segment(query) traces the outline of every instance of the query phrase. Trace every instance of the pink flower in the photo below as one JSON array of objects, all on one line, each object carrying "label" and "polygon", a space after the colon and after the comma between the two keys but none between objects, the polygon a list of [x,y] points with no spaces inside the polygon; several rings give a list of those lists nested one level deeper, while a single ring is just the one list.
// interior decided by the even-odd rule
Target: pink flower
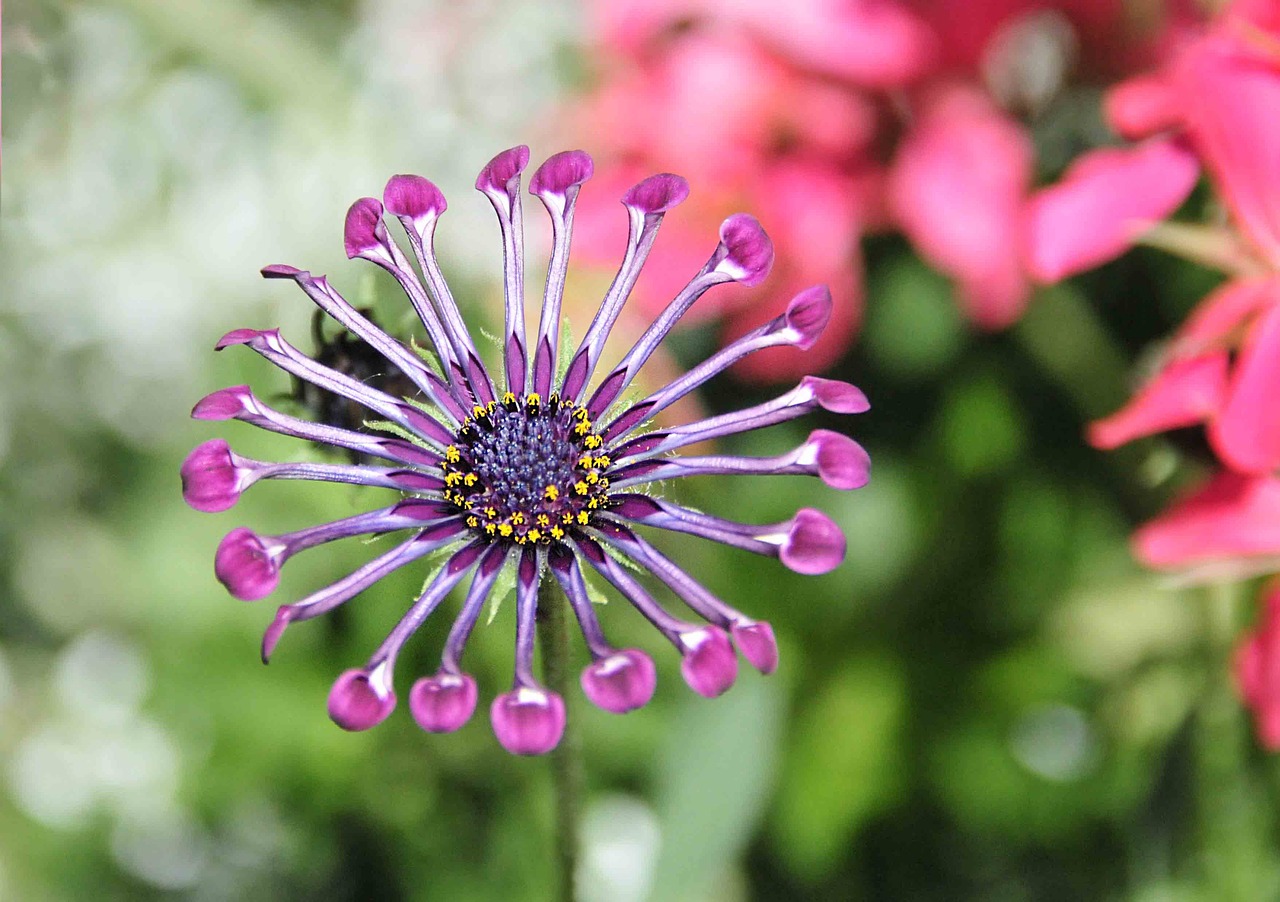
[{"label": "pink flower", "polygon": [[[978,5],[964,0],[795,0],[782,16],[774,0],[623,0],[590,4],[603,79],[579,109],[592,143],[608,137],[614,150],[600,165],[601,181],[626,180],[637,170],[674,169],[689,172],[705,194],[691,199],[654,249],[651,274],[636,290],[641,305],[655,311],[671,294],[664,273],[685,271],[683,230],[702,231],[741,203],[770,212],[781,257],[794,262],[767,285],[776,299],[818,279],[833,286],[833,321],[817,351],[819,364],[833,361],[855,333],[861,301],[860,238],[869,231],[900,228],[930,263],[953,278],[964,313],[979,327],[998,330],[1019,319],[1031,292],[1021,251],[1025,202],[1034,170],[1031,139],[1009,110],[1035,102],[1025,91],[1028,65],[1044,72],[1043,39],[1065,41],[1060,70],[1033,80],[1051,93],[1068,70],[1070,48],[1079,47],[1095,69],[1103,59],[1127,67],[1151,45],[1128,29],[1122,0],[996,0]],[[739,292],[700,312],[722,319],[726,336],[741,335],[763,321],[766,305],[746,307]],[[797,372],[793,358],[772,352],[753,359],[743,372],[755,378],[782,378]],[[590,228],[584,257],[608,260],[621,240],[615,233]],[[581,217],[603,219],[588,200]]]},{"label": "pink flower", "polygon": [[1253,711],[1258,738],[1269,751],[1280,751],[1280,584],[1273,582],[1267,591],[1261,621],[1237,648],[1234,663],[1234,673],[1238,690],[1245,705]]},{"label": "pink flower", "polygon": [[1171,569],[1194,565],[1227,563],[1246,558],[1280,558],[1280,480],[1272,476],[1248,476],[1223,470],[1137,531],[1133,538],[1134,554],[1149,567]]},{"label": "pink flower", "polygon": [[955,88],[937,93],[927,101],[914,127],[900,142],[888,183],[889,206],[896,220],[926,261],[956,279],[960,303],[972,321],[986,329],[1004,328],[1018,319],[1029,297],[1029,286],[1017,254],[1024,198],[1032,177],[1033,150],[1023,129],[974,88]]}]

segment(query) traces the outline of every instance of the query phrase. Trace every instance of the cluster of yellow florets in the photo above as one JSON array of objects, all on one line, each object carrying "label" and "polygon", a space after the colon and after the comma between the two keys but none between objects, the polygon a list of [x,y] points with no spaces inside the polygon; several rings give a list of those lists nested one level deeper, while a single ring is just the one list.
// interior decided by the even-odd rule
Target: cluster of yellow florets
[{"label": "cluster of yellow florets", "polygon": [[[571,531],[589,525],[594,512],[607,507],[609,480],[606,474],[613,460],[601,451],[603,440],[595,431],[588,410],[552,393],[545,401],[534,392],[521,399],[509,391],[499,400],[476,406],[458,429],[458,442],[447,447],[441,467],[444,473],[444,500],[466,512],[465,525],[491,539],[509,541],[519,545],[562,541]],[[510,414],[522,413],[531,421],[541,417],[566,450],[566,470],[572,477],[542,486],[540,496],[514,508],[476,470],[473,458],[477,446],[494,431],[497,418],[501,416],[499,406]]]}]

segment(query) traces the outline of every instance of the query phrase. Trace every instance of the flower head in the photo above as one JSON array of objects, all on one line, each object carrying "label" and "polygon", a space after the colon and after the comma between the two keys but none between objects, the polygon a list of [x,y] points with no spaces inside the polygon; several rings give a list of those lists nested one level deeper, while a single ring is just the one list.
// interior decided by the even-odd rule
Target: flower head
[{"label": "flower head", "polygon": [[[610,370],[599,367],[605,341],[635,283],[665,213],[684,199],[689,187],[681,177],[664,173],[641,181],[623,197],[631,229],[619,271],[577,349],[559,348],[561,304],[578,189],[592,174],[592,159],[580,150],[554,155],[535,172],[529,187],[550,215],[554,239],[540,323],[531,343],[525,331],[523,241],[520,185],[529,150],[520,146],[497,155],[475,183],[495,208],[504,247],[505,315],[500,380],[495,383],[464,323],[433,253],[433,233],[446,204],[438,188],[418,175],[392,177],[381,201],[365,197],[350,207],[345,230],[346,251],[383,267],[399,282],[418,314],[440,363],[438,368],[374,325],[323,278],[289,266],[268,266],[263,276],[294,281],[319,307],[381,354],[418,389],[414,398],[395,397],[312,360],[271,329],[228,332],[216,348],[244,344],[299,379],[364,407],[389,430],[379,435],[303,420],[270,408],[243,385],[214,392],[195,405],[194,418],[238,419],[272,431],[355,452],[386,465],[266,463],[239,457],[220,439],[197,446],[182,467],[184,497],[197,510],[225,511],[251,483],[266,478],[307,479],[388,488],[401,496],[386,507],[275,537],[236,528],[219,545],[214,572],[234,596],[253,601],[273,592],[284,562],[300,551],[338,539],[399,531],[408,538],[340,580],[279,609],[262,642],[265,661],[289,624],[331,611],[397,568],[436,552],[446,561],[364,667],[342,673],[330,691],[329,714],[344,729],[361,730],[381,722],[394,709],[393,667],[402,646],[456,585],[470,577],[469,589],[447,640],[438,673],[418,679],[410,693],[411,714],[424,730],[447,733],[467,723],[477,704],[477,683],[460,668],[463,649],[504,566],[515,570],[517,618],[514,686],[491,702],[490,718],[501,745],[516,754],[542,754],[556,746],[564,729],[564,702],[533,674],[534,630],[540,580],[557,579],[575,613],[592,659],[580,680],[588,700],[617,714],[646,705],[656,687],[653,661],[639,649],[617,649],[605,639],[589,597],[584,570],[596,571],[634,605],[681,653],[684,678],[697,693],[715,697],[729,688],[738,672],[734,648],[765,674],[777,667],[777,647],[769,624],[746,617],[708,591],[635,531],[637,524],[690,534],[776,558],[798,573],[826,573],[843,560],[845,541],[838,525],[817,510],[803,509],[785,522],[752,526],[697,512],[651,493],[655,483],[700,474],[810,474],[844,490],[866,484],[870,462],[860,445],[841,433],[818,429],[795,451],[772,458],[671,455],[682,447],[787,421],[819,408],[838,413],[862,413],[868,402],[855,386],[810,376],[772,402],[672,428],[652,428],[651,418],[743,357],[767,347],[811,347],[830,316],[831,295],[820,285],[797,294],[785,311],[638,402],[623,395],[660,342],[701,294],[723,282],[757,285],[772,265],[773,246],[757,220],[743,213],[727,218],[705,264]],[[700,617],[699,623],[666,612],[632,573],[637,568],[658,577]],[[385,211],[401,220],[421,276],[385,228]]]}]

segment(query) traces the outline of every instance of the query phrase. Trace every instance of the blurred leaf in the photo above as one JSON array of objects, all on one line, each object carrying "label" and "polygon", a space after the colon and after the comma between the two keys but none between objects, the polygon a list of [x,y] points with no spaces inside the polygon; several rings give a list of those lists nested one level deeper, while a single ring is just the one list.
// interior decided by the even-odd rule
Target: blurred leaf
[{"label": "blurred leaf", "polygon": [[710,882],[738,859],[755,830],[769,796],[783,717],[783,694],[777,681],[744,672],[729,693],[713,701],[690,695],[672,719],[666,743],[659,760],[656,808],[663,836],[651,896],[655,901],[698,899]]},{"label": "blurred leaf", "polygon": [[816,879],[844,856],[862,824],[897,798],[904,781],[899,765],[906,711],[906,692],[903,677],[892,660],[862,657],[831,678],[807,707],[802,710],[794,728],[773,826],[780,848],[792,868],[807,879]]},{"label": "blurred leaf", "polygon": [[952,288],[946,278],[929,268],[913,255],[901,254],[881,268],[869,274],[867,317],[862,340],[867,354],[879,368],[891,376],[903,380],[923,380],[937,375],[954,361],[965,340],[965,328],[956,305]]},{"label": "blurred leaf", "polygon": [[952,389],[944,406],[938,427],[944,450],[956,470],[967,476],[975,476],[1004,469],[1022,454],[1028,442],[1024,424],[1024,416],[1000,374],[984,373],[961,383]]}]

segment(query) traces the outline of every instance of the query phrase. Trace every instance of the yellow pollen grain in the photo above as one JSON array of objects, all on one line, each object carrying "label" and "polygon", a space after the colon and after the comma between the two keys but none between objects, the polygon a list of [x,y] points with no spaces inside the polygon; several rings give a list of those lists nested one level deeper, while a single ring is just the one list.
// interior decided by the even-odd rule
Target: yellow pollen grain
[{"label": "yellow pollen grain", "polygon": [[466,517],[466,525],[471,528],[477,528],[479,525],[479,519],[475,515]]},{"label": "yellow pollen grain", "polygon": [[521,525],[525,523],[526,519],[525,515],[521,512],[516,512],[511,516],[510,521],[513,525]]},{"label": "yellow pollen grain", "polygon": [[512,404],[516,403],[517,399],[514,393],[508,391],[503,394],[502,401],[505,404]]},{"label": "yellow pollen grain", "polygon": [[574,484],[574,491],[579,495],[587,495],[589,491],[589,487],[587,483],[583,481],[580,481]]},{"label": "yellow pollen grain", "polygon": [[594,449],[599,448],[602,444],[602,440],[600,436],[592,434],[586,437],[584,441],[584,446],[589,449]]},{"label": "yellow pollen grain", "polygon": [[512,527],[509,523],[504,522],[497,527],[500,534],[504,537],[510,537],[514,531]]},{"label": "yellow pollen grain", "polygon": [[580,511],[577,515],[577,520],[579,524],[584,525],[588,524],[590,517],[589,512],[585,511]]},{"label": "yellow pollen grain", "polygon": [[450,463],[455,463],[459,462],[461,457],[459,449],[454,445],[449,445],[445,450],[446,460]]},{"label": "yellow pollen grain", "polygon": [[558,540],[562,538],[565,534],[564,530],[558,526],[553,526],[550,530],[550,534],[553,538]]},{"label": "yellow pollen grain", "polygon": [[548,515],[543,513],[537,515],[536,519],[536,523],[540,526],[544,528],[548,527],[550,524],[550,519]]},{"label": "yellow pollen grain", "polygon": [[544,497],[547,501],[551,501],[553,502],[557,500],[559,496],[559,489],[554,485],[547,485],[544,491]]},{"label": "yellow pollen grain", "polygon": [[541,531],[534,527],[527,532],[526,537],[529,541],[536,542],[540,540],[542,536]]}]

